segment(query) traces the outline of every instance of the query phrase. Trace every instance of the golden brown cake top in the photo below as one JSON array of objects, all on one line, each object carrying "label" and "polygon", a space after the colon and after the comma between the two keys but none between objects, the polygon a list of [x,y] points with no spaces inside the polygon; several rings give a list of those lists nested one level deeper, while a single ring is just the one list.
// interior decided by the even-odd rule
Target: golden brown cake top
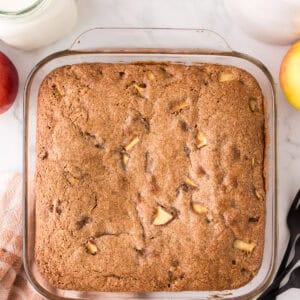
[{"label": "golden brown cake top", "polygon": [[36,190],[36,258],[40,272],[54,286],[65,289],[109,291],[216,290],[236,288],[248,282],[257,272],[261,264],[264,243],[265,197],[263,170],[265,145],[263,100],[261,91],[255,79],[248,73],[235,67],[214,65],[189,66],[170,64],[146,64],[85,64],[61,67],[50,73],[43,82],[39,92],[38,109]]}]

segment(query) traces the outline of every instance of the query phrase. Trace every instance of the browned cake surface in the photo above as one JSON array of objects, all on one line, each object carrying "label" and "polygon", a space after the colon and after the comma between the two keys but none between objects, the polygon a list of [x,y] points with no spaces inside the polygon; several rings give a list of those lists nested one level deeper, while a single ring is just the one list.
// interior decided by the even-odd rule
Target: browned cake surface
[{"label": "browned cake surface", "polygon": [[65,289],[109,291],[136,291],[219,290],[236,288],[248,282],[257,272],[261,264],[264,242],[265,203],[264,172],[264,149],[265,145],[263,99],[261,91],[255,79],[245,71],[233,67],[213,65],[189,66],[166,64],[83,64],[58,68],[49,74],[41,85],[38,104],[36,191],[36,243],[35,254],[40,272],[54,286]]}]

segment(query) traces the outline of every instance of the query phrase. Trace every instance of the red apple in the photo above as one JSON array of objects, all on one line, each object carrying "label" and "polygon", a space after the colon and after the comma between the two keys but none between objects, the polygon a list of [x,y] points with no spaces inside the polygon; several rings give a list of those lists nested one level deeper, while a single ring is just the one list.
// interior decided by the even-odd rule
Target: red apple
[{"label": "red apple", "polygon": [[17,71],[15,67],[8,57],[1,52],[0,53],[0,114],[8,110],[12,105],[16,97],[18,89],[18,81],[19,83],[18,75]]}]

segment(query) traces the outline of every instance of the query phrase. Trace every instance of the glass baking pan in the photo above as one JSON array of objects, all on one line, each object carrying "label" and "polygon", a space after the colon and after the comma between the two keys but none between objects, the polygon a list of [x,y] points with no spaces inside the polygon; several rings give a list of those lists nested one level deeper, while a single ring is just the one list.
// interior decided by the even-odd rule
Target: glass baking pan
[{"label": "glass baking pan", "polygon": [[[96,28],[83,33],[75,40],[70,49],[52,54],[37,64],[31,72],[27,80],[24,93],[24,117],[25,121],[24,132],[24,253],[24,266],[29,280],[39,294],[51,299],[198,299],[208,299],[212,298],[225,299],[247,299],[252,298],[264,289],[271,279],[274,267],[276,252],[276,237],[277,233],[276,212],[276,108],[274,83],[271,75],[264,65],[256,59],[244,54],[232,50],[221,36],[209,30],[185,29],[162,29]],[[52,286],[39,274],[34,257],[35,231],[35,203],[34,192],[35,154],[37,112],[37,102],[39,86],[46,75],[54,69],[61,66],[88,62],[121,63],[136,62],[140,61],[170,62],[184,64],[195,64],[208,63],[232,65],[246,70],[256,78],[263,92],[266,103],[265,116],[266,120],[268,141],[266,148],[266,171],[268,175],[266,206],[265,243],[263,258],[259,272],[249,283],[237,289],[222,291],[192,291],[170,292],[134,293],[113,293],[73,291],[56,289]]]}]

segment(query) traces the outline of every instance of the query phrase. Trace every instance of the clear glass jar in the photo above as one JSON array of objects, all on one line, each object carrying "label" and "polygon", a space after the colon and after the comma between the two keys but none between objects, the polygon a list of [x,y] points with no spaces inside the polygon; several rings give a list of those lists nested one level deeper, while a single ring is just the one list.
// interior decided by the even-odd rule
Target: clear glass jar
[{"label": "clear glass jar", "polygon": [[77,20],[77,7],[74,0],[8,0],[0,0],[0,38],[6,43],[14,47],[25,50],[32,50],[49,44],[57,40],[67,34],[73,27]]}]

